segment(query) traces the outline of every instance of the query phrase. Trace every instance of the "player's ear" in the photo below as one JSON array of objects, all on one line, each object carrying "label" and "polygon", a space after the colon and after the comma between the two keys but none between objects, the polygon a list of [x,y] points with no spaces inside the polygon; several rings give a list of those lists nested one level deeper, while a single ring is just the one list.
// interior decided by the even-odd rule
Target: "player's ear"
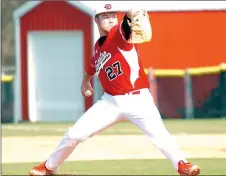
[{"label": "player's ear", "polygon": [[99,23],[99,15],[96,15],[94,19],[94,20],[98,25]]}]

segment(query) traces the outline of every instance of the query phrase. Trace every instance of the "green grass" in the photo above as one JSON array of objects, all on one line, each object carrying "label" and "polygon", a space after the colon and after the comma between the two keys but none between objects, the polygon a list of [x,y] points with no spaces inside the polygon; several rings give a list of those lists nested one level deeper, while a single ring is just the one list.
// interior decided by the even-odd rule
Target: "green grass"
[{"label": "green grass", "polygon": [[[88,161],[66,162],[61,166],[60,171],[61,174],[74,174],[76,173],[80,175],[90,174],[97,175],[111,175],[115,174],[120,175],[163,175],[169,174],[176,175],[177,173],[173,168],[169,160],[163,159],[153,160],[126,160],[92,161]],[[226,175],[226,168],[225,170],[226,163],[226,159],[216,159],[191,159],[190,161],[197,164],[201,167],[201,175]],[[17,164],[2,164],[2,175],[19,175],[28,174],[29,170],[37,163],[21,163]]]},{"label": "green grass", "polygon": [[[72,174],[77,173],[81,175],[115,175],[113,174],[122,175],[177,175],[177,172],[173,168],[171,163],[166,159],[154,159],[152,160],[108,160],[103,161],[99,160],[95,161],[69,161],[64,163],[60,169],[60,173],[65,174]],[[185,133],[190,134],[226,134],[226,119],[205,119],[201,120],[164,120],[164,122],[171,134]],[[48,136],[62,136],[73,123],[34,123],[36,124],[28,123],[21,123],[19,124],[2,124],[2,136]],[[201,166],[201,175],[226,175],[226,158],[221,159],[213,158],[211,159],[194,159],[188,160]],[[23,175],[28,174],[29,170],[35,165],[40,163],[16,163],[8,164],[4,163],[2,166],[2,175]],[[113,135],[128,134],[132,135],[137,134],[144,134],[131,123],[123,122],[103,131],[100,135],[112,134]]]},{"label": "green grass", "polygon": [[[164,124],[168,129],[171,134],[185,133],[190,134],[211,134],[226,133],[226,119],[217,119],[187,120],[178,120],[174,119],[172,120],[164,120]],[[2,136],[44,136],[48,135],[49,136],[54,136],[63,135],[67,131],[69,127],[75,123],[20,123],[18,124],[2,124]],[[140,134],[144,134],[136,126],[130,123],[126,122],[122,122],[114,126],[107,129],[99,134],[104,135],[108,134],[113,135],[119,135],[124,134],[129,135]]]}]

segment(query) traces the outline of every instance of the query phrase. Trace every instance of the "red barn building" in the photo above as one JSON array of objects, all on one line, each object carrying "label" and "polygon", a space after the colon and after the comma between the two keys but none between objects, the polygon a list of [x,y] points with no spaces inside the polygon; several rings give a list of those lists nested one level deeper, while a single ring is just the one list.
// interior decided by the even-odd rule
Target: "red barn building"
[{"label": "red barn building", "polygon": [[15,32],[16,65],[15,86],[15,121],[25,120],[36,121],[69,121],[73,120],[82,114],[85,110],[89,108],[92,103],[92,98],[88,99],[83,99],[80,90],[80,86],[82,79],[84,68],[88,63],[92,56],[93,38],[93,18],[92,10],[77,1],[29,1],[24,4],[14,12]]}]

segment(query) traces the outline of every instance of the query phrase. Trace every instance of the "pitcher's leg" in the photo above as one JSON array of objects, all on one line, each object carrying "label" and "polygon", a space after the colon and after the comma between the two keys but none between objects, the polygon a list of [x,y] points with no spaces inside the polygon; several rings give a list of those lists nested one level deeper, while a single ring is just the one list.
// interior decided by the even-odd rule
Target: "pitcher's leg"
[{"label": "pitcher's leg", "polygon": [[111,104],[110,104],[104,100],[100,100],[94,105],[76,122],[74,126],[70,127],[68,131],[63,137],[53,153],[50,155],[46,163],[46,165],[47,169],[52,170],[56,170],[73,151],[75,148],[79,143],[84,141],[91,136],[103,130],[117,122],[119,120],[119,115],[120,113],[117,107]]},{"label": "pitcher's leg", "polygon": [[133,113],[133,114],[128,116],[128,119],[134,123],[148,136],[149,136],[154,145],[159,148],[166,157],[171,161],[173,165],[176,170],[178,169],[178,163],[181,159],[182,160],[186,162],[186,160],[177,145],[175,141],[169,133],[165,127],[162,120],[159,112],[155,105],[151,95],[147,94],[144,98],[137,99],[139,106],[137,109],[137,113]]}]

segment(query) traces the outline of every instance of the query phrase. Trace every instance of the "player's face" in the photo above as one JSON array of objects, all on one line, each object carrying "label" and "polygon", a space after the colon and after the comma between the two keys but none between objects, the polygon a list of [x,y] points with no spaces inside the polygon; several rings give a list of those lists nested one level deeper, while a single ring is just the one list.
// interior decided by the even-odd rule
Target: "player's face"
[{"label": "player's face", "polygon": [[118,24],[117,13],[113,12],[112,13],[108,12],[109,13],[105,13],[99,14],[96,20],[97,25],[98,25],[101,30],[107,33],[111,30],[112,27]]}]

